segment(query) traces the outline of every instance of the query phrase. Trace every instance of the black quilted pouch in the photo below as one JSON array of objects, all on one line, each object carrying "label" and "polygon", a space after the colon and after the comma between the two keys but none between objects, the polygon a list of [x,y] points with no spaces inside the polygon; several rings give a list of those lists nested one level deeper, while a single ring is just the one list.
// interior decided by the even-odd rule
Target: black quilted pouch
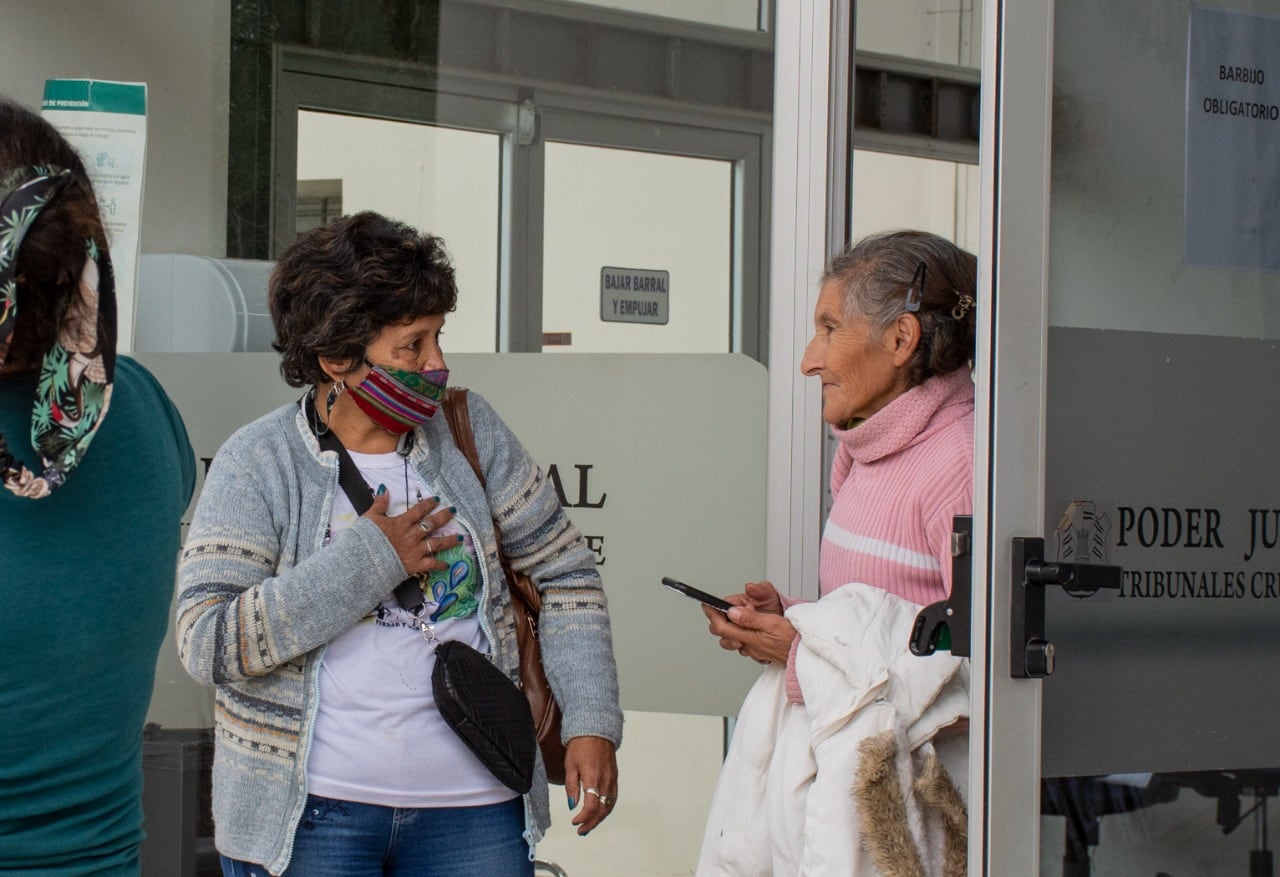
[{"label": "black quilted pouch", "polygon": [[532,786],[535,758],[536,736],[528,701],[516,685],[483,654],[466,644],[454,640],[438,644],[432,682],[436,705],[445,721],[497,779],[517,793],[526,794]]}]

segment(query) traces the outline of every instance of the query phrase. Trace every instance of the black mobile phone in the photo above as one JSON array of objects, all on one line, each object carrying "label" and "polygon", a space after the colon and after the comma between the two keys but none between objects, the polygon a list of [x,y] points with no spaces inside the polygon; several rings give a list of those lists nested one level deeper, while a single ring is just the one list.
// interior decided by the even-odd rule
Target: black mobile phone
[{"label": "black mobile phone", "polygon": [[721,598],[700,590],[677,580],[667,577],[663,577],[660,582],[666,587],[698,601],[719,611],[726,612],[734,605]]}]

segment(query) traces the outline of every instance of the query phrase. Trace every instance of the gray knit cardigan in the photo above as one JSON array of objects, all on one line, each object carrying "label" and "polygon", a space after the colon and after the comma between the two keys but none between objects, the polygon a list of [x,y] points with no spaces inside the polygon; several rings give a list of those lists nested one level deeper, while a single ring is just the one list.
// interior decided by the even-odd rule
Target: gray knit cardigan
[{"label": "gray knit cardigan", "polygon": [[[215,752],[212,781],[216,848],[227,857],[263,865],[274,875],[287,869],[306,794],[306,764],[318,699],[318,674],[326,644],[371,611],[407,574],[396,553],[378,528],[364,517],[323,546],[338,481],[337,454],[321,451],[298,406],[289,404],[238,430],[219,451],[210,468],[185,543],[179,568],[176,625],[178,652],[188,672],[201,683],[215,686]],[[503,532],[503,547],[515,568],[528,571],[544,595],[540,631],[545,669],[564,714],[563,737],[595,735],[620,744],[622,724],[606,599],[590,550],[561,507],[554,489],[507,426],[478,394],[470,393],[470,414],[488,487],[487,497],[464,456],[454,445],[443,414],[419,427],[409,462],[467,525],[484,558],[480,622],[500,667],[516,680],[518,656],[510,599],[498,561],[493,518]],[[536,844],[550,823],[547,788],[540,759],[534,788],[525,798],[526,840]]]}]

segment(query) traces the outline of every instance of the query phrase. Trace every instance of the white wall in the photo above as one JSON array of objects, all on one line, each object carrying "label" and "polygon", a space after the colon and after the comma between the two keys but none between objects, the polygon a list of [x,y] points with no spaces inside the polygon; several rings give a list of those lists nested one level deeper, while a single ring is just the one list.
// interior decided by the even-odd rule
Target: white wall
[{"label": "white wall", "polygon": [[230,4],[213,0],[136,0],[106,4],[87,0],[4,1],[0,6],[3,17],[0,38],[0,90],[37,111],[47,78],[92,78],[147,83],[149,96],[147,160],[141,243],[143,253],[178,252],[210,256],[225,255]]},{"label": "white wall", "polygon": [[497,343],[500,177],[500,139],[498,135],[381,119],[302,111],[298,120],[297,179],[342,179],[342,211],[349,214],[370,208],[443,238],[454,263],[459,291],[459,309],[447,319],[444,345],[451,352],[495,352]]},{"label": "white wall", "polygon": [[918,229],[935,233],[972,252],[977,253],[978,232],[979,183],[977,166],[951,162],[859,150],[855,150],[853,160],[852,239],[857,240],[870,233],[896,229]]},{"label": "white wall", "polygon": [[[543,348],[554,352],[729,352],[731,336],[733,204],[733,167],[731,162],[553,142],[546,145],[543,332],[571,332],[572,346]],[[601,269],[606,266],[669,272],[668,321],[664,325],[610,322],[601,319]]]},{"label": "white wall", "polygon": [[[854,241],[872,232],[911,228],[933,232],[976,254],[978,246],[979,175],[977,166],[855,149],[852,164],[851,236]],[[981,3],[976,0],[860,0],[855,4],[857,50],[977,68],[981,60]]]}]

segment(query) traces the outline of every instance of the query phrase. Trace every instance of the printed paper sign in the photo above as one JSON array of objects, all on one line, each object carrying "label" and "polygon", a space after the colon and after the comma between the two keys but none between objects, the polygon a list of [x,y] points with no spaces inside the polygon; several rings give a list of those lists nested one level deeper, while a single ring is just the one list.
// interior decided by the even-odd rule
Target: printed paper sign
[{"label": "printed paper sign", "polygon": [[668,321],[670,275],[668,271],[611,267],[602,267],[601,272],[601,320],[607,322],[623,322],[665,325]]},{"label": "printed paper sign", "polygon": [[1280,17],[1195,8],[1190,13],[1186,99],[1185,236],[1186,262],[1213,267],[1280,270]]},{"label": "printed paper sign", "polygon": [[41,112],[79,152],[99,200],[101,217],[106,230],[115,275],[119,314],[118,329],[118,351],[129,352],[133,346],[137,267],[140,249],[140,225],[144,180],[146,137],[146,84],[83,80],[46,80]]}]

